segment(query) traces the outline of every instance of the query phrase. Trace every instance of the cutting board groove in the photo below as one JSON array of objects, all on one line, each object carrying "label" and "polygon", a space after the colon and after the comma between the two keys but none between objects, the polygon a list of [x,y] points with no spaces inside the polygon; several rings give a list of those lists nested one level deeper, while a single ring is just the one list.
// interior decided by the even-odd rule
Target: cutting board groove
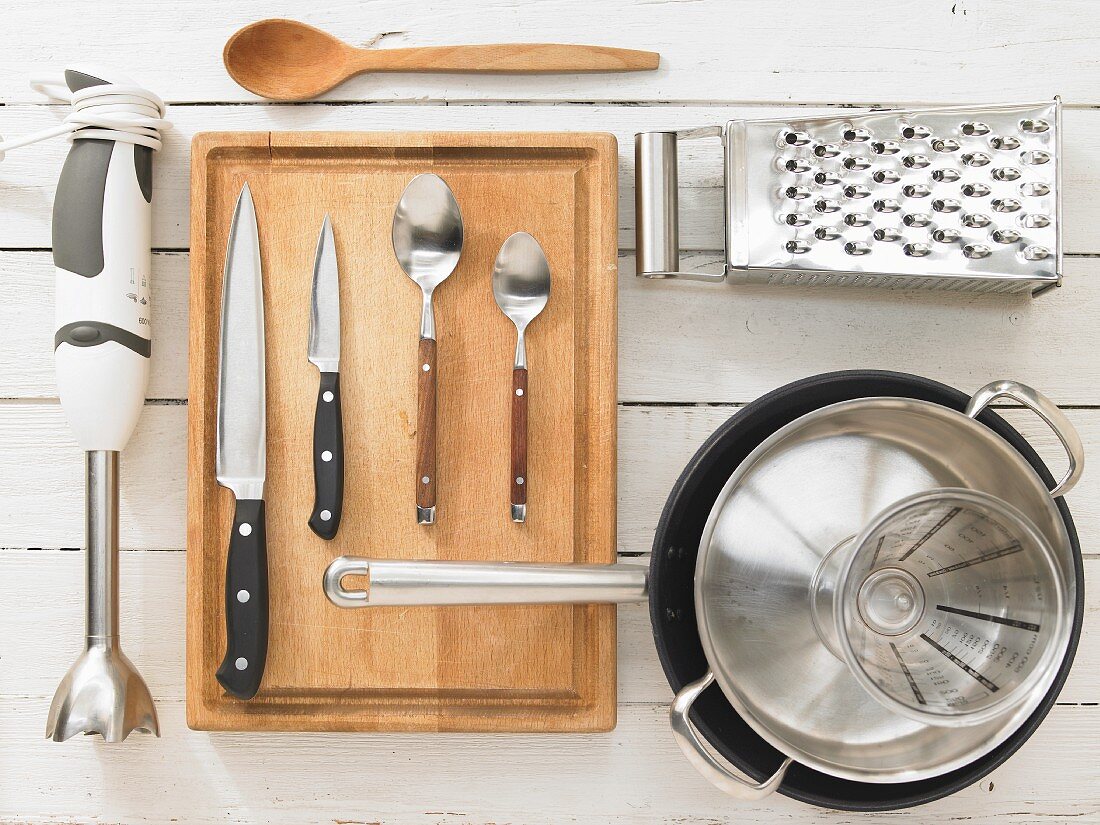
[{"label": "cutting board groove", "polygon": [[[187,720],[192,728],[209,730],[454,731],[591,731],[611,729],[615,721],[615,607],[609,605],[338,609],[324,598],[320,581],[327,563],[340,554],[393,558],[610,563],[616,558],[616,143],[612,135],[585,133],[335,133],[226,132],[198,134],[192,143],[187,602]],[[248,703],[225,695],[213,677],[224,650],[224,569],[233,496],[214,481],[215,417],[221,283],[230,218],[239,190],[247,180],[256,203],[264,278],[268,420],[267,512],[271,614],[269,655],[261,691]],[[435,526],[416,525],[414,491],[419,289],[404,275],[391,252],[390,229],[394,207],[407,182],[422,171],[440,174],[452,188],[463,212],[466,242],[457,270],[434,294],[438,333],[438,514]],[[342,325],[341,380],[345,436],[345,499],[340,534],[330,543],[314,535],[307,525],[313,502],[312,425],[319,373],[306,359],[310,285],[317,236],[325,213],[332,216],[340,267]],[[509,422],[514,328],[493,302],[489,277],[499,245],[516,230],[533,233],[547,253],[553,275],[551,301],[529,329],[529,521],[518,525],[509,520]]]}]

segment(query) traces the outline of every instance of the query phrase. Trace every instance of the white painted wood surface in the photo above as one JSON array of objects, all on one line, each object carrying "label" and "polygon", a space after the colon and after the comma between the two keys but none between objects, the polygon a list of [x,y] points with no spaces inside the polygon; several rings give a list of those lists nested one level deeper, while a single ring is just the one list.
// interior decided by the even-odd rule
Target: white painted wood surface
[{"label": "white painted wood surface", "polygon": [[[644,564],[664,496],[698,444],[738,406],[789,380],[831,369],[874,367],[916,372],[969,390],[1002,375],[1033,383],[1065,407],[1092,452],[1100,444],[1100,64],[1096,60],[1100,6],[1088,0],[1036,3],[1025,0],[897,0],[891,3],[744,0],[396,2],[180,2],[10,3],[0,33],[0,132],[10,137],[56,122],[65,110],[42,103],[23,82],[83,60],[121,62],[173,104],[174,129],[156,160],[154,242],[155,358],[147,408],[122,463],[123,623],[125,646],[158,698],[164,735],[111,747],[91,738],[60,745],[42,740],[46,708],[56,683],[81,646],[82,626],[82,463],[56,402],[52,371],[52,270],[48,213],[65,146],[59,142],[11,153],[0,169],[0,476],[0,822],[49,822],[624,823],[821,821],[822,812],[779,797],[749,806],[731,802],[696,776],[672,743],[665,716],[670,693],[653,651],[644,607],[620,611],[619,726],[612,734],[588,736],[470,736],[212,735],[188,731],[182,718],[189,139],[197,131],[216,129],[595,129],[615,132],[620,142],[620,549]],[[642,282],[633,277],[633,131],[701,125],[735,116],[776,114],[788,106],[988,101],[1046,97],[1056,92],[1067,101],[1064,135],[1065,287],[1036,301],[1018,298],[730,287]],[[220,67],[221,45],[237,26],[273,14],[302,18],[356,43],[390,32],[377,47],[496,41],[584,41],[661,50],[663,67],[653,75],[517,78],[394,75],[358,78],[313,105],[267,105],[236,87]],[[1100,772],[1094,750],[1100,731],[1100,598],[1089,589],[1085,630],[1075,670],[1049,720],[1019,754],[981,784],[931,806],[887,817],[831,814],[828,821],[1100,821]],[[687,145],[681,159],[682,238],[695,264],[714,263],[720,230],[720,157],[715,144]],[[1091,471],[1070,498],[1085,551],[1088,581],[1100,578],[1100,477]],[[1058,469],[1062,459],[1048,430],[1020,409],[1004,412]]]}]

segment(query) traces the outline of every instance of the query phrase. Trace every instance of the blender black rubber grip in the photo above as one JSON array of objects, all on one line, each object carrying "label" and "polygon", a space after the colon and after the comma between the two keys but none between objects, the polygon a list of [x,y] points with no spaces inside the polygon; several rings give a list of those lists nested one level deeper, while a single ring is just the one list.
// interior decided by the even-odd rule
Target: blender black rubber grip
[{"label": "blender black rubber grip", "polygon": [[225,605],[226,621],[226,653],[215,676],[228,693],[240,699],[251,699],[259,689],[265,668],[268,642],[268,589],[265,502],[261,499],[237,499],[227,559]]},{"label": "blender black rubber grip", "polygon": [[[59,268],[90,278],[100,274],[104,267],[103,229],[106,180],[115,142],[110,140],[84,139],[73,141],[59,179],[54,201],[52,228],[52,244],[55,265]],[[152,148],[134,145],[134,174],[144,199],[151,204],[152,190]],[[65,70],[66,83],[72,92],[99,85],[108,85],[108,81],[73,70]]]},{"label": "blender black rubber grip", "polygon": [[315,415],[313,441],[313,453],[315,492],[315,501],[313,511],[308,523],[311,529],[320,537],[329,540],[335,537],[341,521],[344,480],[343,439],[339,372],[321,372]]}]

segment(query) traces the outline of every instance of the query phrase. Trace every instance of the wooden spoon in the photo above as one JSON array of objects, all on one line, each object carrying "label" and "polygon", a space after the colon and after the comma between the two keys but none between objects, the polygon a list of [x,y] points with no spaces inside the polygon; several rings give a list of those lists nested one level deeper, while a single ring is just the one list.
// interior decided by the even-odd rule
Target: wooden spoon
[{"label": "wooden spoon", "polygon": [[316,96],[361,72],[555,73],[619,72],[653,70],[659,66],[659,53],[599,46],[548,44],[475,45],[389,49],[365,49],[353,47],[323,31],[303,23],[285,19],[268,19],[243,27],[230,38],[223,51],[223,61],[230,76],[243,87],[258,95],[275,100],[300,100]]}]

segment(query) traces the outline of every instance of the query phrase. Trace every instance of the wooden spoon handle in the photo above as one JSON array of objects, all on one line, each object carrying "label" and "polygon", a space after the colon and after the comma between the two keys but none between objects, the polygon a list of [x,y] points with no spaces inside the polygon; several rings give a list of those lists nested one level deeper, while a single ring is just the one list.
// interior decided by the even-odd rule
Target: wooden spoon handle
[{"label": "wooden spoon handle", "polygon": [[553,44],[499,44],[383,49],[358,49],[355,58],[355,69],[359,72],[446,72],[469,73],[575,73],[645,71],[657,69],[660,55],[654,52],[599,46]]},{"label": "wooden spoon handle", "polygon": [[429,338],[421,338],[418,351],[418,399],[416,449],[416,499],[418,524],[433,524],[435,519],[436,490],[436,340]]},{"label": "wooden spoon handle", "polygon": [[511,492],[510,501],[513,521],[525,521],[528,483],[527,474],[528,392],[528,373],[526,368],[515,368],[513,372],[511,410]]}]

